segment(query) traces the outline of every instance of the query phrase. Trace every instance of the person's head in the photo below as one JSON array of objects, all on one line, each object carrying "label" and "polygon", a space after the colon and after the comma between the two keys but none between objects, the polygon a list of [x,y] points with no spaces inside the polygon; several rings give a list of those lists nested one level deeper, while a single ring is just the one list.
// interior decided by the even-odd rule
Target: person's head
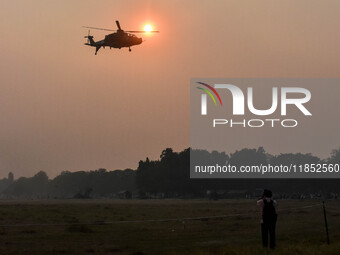
[{"label": "person's head", "polygon": [[272,191],[267,189],[264,189],[263,196],[266,197],[271,198],[272,196]]}]

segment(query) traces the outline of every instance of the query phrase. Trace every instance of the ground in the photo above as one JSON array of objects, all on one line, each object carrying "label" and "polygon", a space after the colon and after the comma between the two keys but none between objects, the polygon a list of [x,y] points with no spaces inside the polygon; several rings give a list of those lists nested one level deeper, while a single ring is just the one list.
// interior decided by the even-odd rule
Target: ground
[{"label": "ground", "polygon": [[264,250],[261,246],[260,234],[259,213],[255,200],[222,200],[218,201],[196,200],[49,200],[47,201],[0,201],[0,254],[144,254],[184,254],[188,255],[195,254],[203,255],[214,254],[226,255],[231,254],[290,254],[340,254],[340,200],[326,201],[326,205],[331,245],[327,245],[323,211],[321,201],[315,200],[278,200],[277,249],[273,251]]}]

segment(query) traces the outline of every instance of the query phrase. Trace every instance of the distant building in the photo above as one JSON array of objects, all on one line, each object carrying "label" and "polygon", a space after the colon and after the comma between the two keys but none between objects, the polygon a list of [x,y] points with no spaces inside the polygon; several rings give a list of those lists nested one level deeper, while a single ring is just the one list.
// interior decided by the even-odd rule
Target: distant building
[{"label": "distant building", "polygon": [[234,199],[247,198],[250,196],[250,192],[249,194],[248,190],[231,190],[226,193],[226,198],[230,199]]},{"label": "distant building", "polygon": [[253,194],[254,197],[257,198],[261,196],[262,196],[264,189],[262,188],[256,188]]},{"label": "distant building", "polygon": [[207,198],[210,200],[215,200],[222,199],[226,198],[227,191],[225,190],[207,190],[206,193]]},{"label": "distant building", "polygon": [[132,198],[132,194],[131,192],[127,190],[122,190],[124,191],[121,191],[117,193],[117,197],[121,199],[130,199]]}]

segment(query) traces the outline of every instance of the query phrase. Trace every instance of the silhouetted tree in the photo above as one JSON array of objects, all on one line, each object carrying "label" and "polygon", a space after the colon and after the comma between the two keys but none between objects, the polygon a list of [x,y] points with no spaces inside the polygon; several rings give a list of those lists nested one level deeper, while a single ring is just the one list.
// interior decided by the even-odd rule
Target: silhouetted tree
[{"label": "silhouetted tree", "polygon": [[174,152],[172,148],[167,148],[163,150],[158,160],[150,160],[149,158],[139,161],[137,171],[131,169],[110,171],[103,169],[73,172],[63,171],[51,181],[45,172],[41,171],[30,178],[21,177],[15,180],[12,173],[0,181],[0,196],[19,198],[89,198],[112,197],[122,191],[136,192],[138,190],[142,197],[149,195],[155,195],[165,197],[204,197],[207,191],[254,190],[266,187],[278,192],[287,193],[311,193],[315,192],[327,194],[336,192],[340,192],[340,179],[214,179],[190,179],[190,156],[194,156],[196,163],[204,165],[227,164],[238,166],[245,165],[258,165],[262,164],[283,165],[313,163],[325,163],[340,164],[340,148],[332,151],[331,155],[327,160],[323,160],[311,154],[291,153],[273,155],[267,154],[263,147],[255,149],[244,148],[228,155],[223,152],[186,149],[180,152]]}]

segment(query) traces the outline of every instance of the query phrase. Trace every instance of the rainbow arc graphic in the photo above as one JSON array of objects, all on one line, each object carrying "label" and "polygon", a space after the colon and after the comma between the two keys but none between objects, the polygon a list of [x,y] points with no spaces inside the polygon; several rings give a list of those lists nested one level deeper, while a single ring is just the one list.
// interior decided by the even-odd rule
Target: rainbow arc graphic
[{"label": "rainbow arc graphic", "polygon": [[[215,94],[219,101],[221,106],[222,106],[222,102],[220,97],[217,91],[211,86],[205,83],[201,82],[196,82],[199,84],[204,86],[209,89]],[[215,105],[216,107],[217,105],[217,103],[213,94],[208,90],[204,88],[198,87],[196,88],[202,90],[206,93],[211,97]]]}]

